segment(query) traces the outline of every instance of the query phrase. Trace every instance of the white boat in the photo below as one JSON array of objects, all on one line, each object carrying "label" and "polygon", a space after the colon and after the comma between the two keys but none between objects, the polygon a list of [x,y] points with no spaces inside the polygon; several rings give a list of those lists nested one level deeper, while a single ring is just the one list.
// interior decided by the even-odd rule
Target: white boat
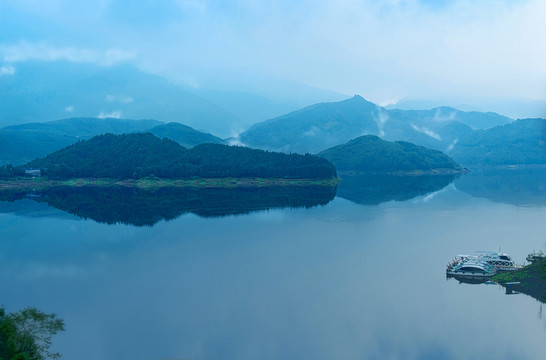
[{"label": "white boat", "polygon": [[495,266],[491,264],[486,261],[482,260],[478,257],[460,256],[457,258],[447,266],[446,274],[449,278],[450,276],[471,279],[486,279],[491,277],[496,274],[497,270]]},{"label": "white boat", "polygon": [[495,267],[495,271],[502,272],[518,270],[523,267],[519,265],[516,265],[512,258],[508,254],[500,252],[488,251],[478,251],[473,255],[458,255],[455,261],[468,260],[483,261]]},{"label": "white boat", "polygon": [[543,251],[539,250],[541,251],[534,251],[527,256],[526,259],[528,262],[533,263],[539,262],[545,259],[546,259],[546,256]]},{"label": "white boat", "polygon": [[479,256],[477,257],[483,260],[496,267],[496,270],[500,272],[511,271],[518,270],[522,268],[522,266],[516,265],[512,258],[508,254],[500,252],[486,251],[479,251],[475,253]]}]

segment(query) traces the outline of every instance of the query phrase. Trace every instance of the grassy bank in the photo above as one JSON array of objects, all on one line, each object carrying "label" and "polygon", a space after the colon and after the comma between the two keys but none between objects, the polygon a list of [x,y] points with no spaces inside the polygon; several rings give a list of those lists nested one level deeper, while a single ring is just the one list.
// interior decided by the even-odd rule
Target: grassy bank
[{"label": "grassy bank", "polygon": [[[514,290],[529,295],[546,304],[546,260],[544,260],[527,266],[526,265],[523,269],[516,271],[499,274],[492,277],[492,280],[505,287],[509,286]],[[507,283],[512,283],[514,282],[519,282],[520,284],[507,285]]]},{"label": "grassy bank", "polygon": [[34,189],[38,190],[55,187],[80,187],[84,186],[105,187],[119,186],[140,188],[141,189],[169,187],[215,188],[259,187],[280,186],[335,186],[340,182],[340,178],[320,179],[296,179],[274,178],[270,179],[262,178],[204,178],[182,179],[164,179],[153,177],[148,177],[140,179],[135,179],[123,180],[103,178],[82,178],[62,180],[53,180],[42,177],[34,178],[21,178],[5,180],[0,180],[0,190],[17,190]]}]

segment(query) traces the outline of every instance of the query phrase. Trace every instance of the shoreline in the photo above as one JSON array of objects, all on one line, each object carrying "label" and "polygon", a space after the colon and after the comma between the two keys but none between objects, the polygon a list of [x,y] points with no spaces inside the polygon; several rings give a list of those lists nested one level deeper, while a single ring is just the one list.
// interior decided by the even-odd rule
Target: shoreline
[{"label": "shoreline", "polygon": [[472,172],[472,171],[466,168],[457,169],[437,168],[436,169],[422,170],[406,170],[384,171],[377,171],[373,170],[367,171],[357,171],[353,170],[347,171],[338,171],[338,176],[392,176],[403,177],[410,176],[414,177],[421,176],[432,176],[455,175],[460,175]]},{"label": "shoreline", "polygon": [[517,271],[498,274],[495,275],[490,279],[510,291],[516,291],[530,296],[543,303],[546,303],[546,259],[538,262],[528,265]]},{"label": "shoreline", "polygon": [[166,187],[193,188],[228,188],[294,186],[294,187],[311,186],[318,186],[333,187],[338,185],[341,181],[340,177],[327,179],[309,179],[261,178],[207,178],[185,179],[170,179],[154,178],[130,179],[90,178],[79,178],[60,180],[54,180],[36,177],[38,178],[24,178],[0,180],[0,191],[5,190],[38,190],[59,187],[132,187],[142,189],[154,189]]}]

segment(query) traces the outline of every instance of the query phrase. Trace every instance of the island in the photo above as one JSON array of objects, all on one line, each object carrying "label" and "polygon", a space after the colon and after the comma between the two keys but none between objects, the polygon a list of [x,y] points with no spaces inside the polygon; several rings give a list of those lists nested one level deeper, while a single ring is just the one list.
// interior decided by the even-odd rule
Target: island
[{"label": "island", "polygon": [[331,161],[339,172],[354,174],[424,175],[435,175],[460,174],[468,171],[442,152],[403,141],[390,142],[373,135],[364,135],[356,138],[344,144],[332,147],[317,154]]},{"label": "island", "polygon": [[[287,154],[212,143],[201,144],[189,149],[170,139],[161,139],[150,133],[134,133],[118,135],[105,134],[81,141],[54,152],[43,158],[36,159],[18,168],[7,165],[0,169],[0,175],[8,179],[3,181],[1,187],[7,188],[46,186],[111,185],[115,184],[140,187],[177,186],[216,187],[251,186],[322,185],[335,186],[339,180],[334,166],[329,160],[313,155]],[[40,176],[32,179],[20,177],[23,173]]]}]

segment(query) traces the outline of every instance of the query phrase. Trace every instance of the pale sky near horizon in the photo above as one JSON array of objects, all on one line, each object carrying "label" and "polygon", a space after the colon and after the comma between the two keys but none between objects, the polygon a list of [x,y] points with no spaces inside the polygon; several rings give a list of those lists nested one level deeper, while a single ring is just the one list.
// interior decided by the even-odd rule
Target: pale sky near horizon
[{"label": "pale sky near horizon", "polygon": [[168,0],[160,1],[92,0],[48,0],[0,0],[0,76],[8,76],[16,71],[18,63],[28,60],[90,62],[105,66],[126,62],[179,83],[195,87],[246,90],[266,79],[285,79],[350,95],[357,94],[383,105],[405,98],[424,99],[454,98],[461,102],[473,97],[531,100],[546,100],[546,1],[536,0],[437,0],[395,0],[375,1],[357,0],[317,1],[263,0]]}]

